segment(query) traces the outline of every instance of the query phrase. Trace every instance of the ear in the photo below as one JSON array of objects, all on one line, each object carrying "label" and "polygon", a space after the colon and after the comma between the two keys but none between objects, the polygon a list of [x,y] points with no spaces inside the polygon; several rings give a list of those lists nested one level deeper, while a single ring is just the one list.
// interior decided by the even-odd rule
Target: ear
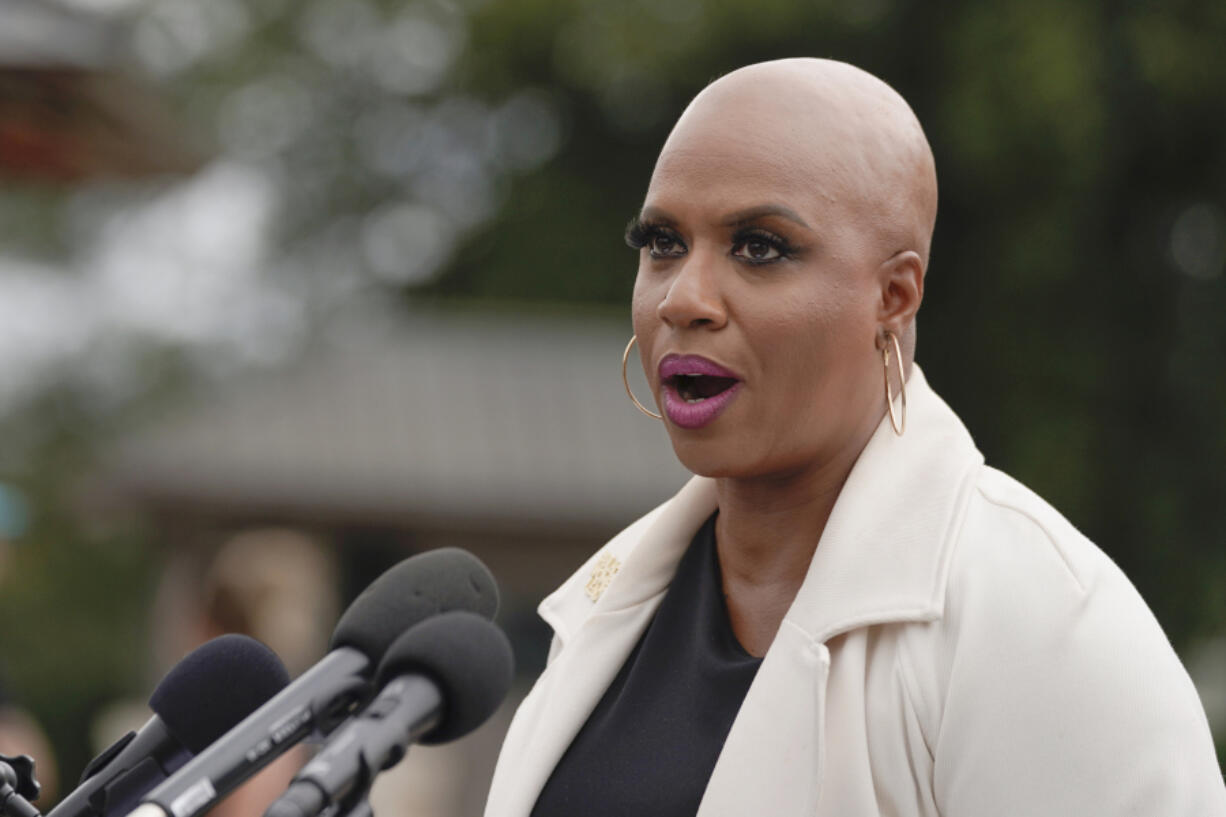
[{"label": "ear", "polygon": [[884,262],[879,269],[877,277],[881,294],[877,318],[882,329],[889,329],[901,338],[905,336],[905,332],[912,324],[922,301],[924,284],[924,264],[918,253],[912,250],[905,250],[897,253]]}]

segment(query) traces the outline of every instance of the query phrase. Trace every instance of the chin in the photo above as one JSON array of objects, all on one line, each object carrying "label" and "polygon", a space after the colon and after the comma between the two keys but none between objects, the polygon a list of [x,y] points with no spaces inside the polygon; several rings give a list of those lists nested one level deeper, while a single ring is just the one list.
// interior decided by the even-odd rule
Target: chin
[{"label": "chin", "polygon": [[679,439],[679,434],[669,433],[674,453],[681,464],[695,475],[714,478],[730,476],[734,476],[737,470],[734,458],[729,456],[728,446],[710,438],[704,439],[694,439],[691,432],[682,432],[687,439]]},{"label": "chin", "polygon": [[675,455],[684,467],[696,475],[711,478],[741,479],[790,478],[811,471],[836,455],[828,448],[802,444],[797,440],[783,441],[759,434],[745,433],[717,433],[711,428],[693,431],[669,428],[669,434]]},{"label": "chin", "polygon": [[684,467],[696,475],[711,478],[730,478],[762,476],[771,470],[747,449],[745,443],[725,435],[687,431],[674,432],[670,428],[670,437],[675,455]]}]

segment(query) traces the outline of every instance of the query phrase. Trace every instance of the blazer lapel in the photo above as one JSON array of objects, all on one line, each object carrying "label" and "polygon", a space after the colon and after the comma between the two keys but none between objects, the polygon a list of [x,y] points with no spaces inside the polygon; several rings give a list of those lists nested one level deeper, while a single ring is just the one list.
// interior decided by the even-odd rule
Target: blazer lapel
[{"label": "blazer lapel", "polygon": [[941,615],[952,546],[975,473],[984,461],[960,421],[929,387],[917,365],[906,383],[909,400],[908,431],[899,438],[884,418],[849,475],[824,530],[804,582],[783,621],[742,704],[708,784],[698,817],[770,814],[777,817],[810,816],[818,813],[825,769],[831,766],[824,754],[828,684],[832,658],[826,642],[840,633],[880,623],[933,620]]},{"label": "blazer lapel", "polygon": [[[908,379],[909,414],[907,435],[897,438],[884,418],[849,476],[824,531],[808,573],[743,702],[711,776],[698,817],[729,817],[761,813],[785,817],[816,814],[824,770],[830,766],[823,747],[831,656],[825,642],[841,632],[885,622],[933,620],[941,615],[951,548],[981,455],[952,411],[931,391],[917,365]],[[594,606],[583,593],[583,570],[542,604],[541,613],[561,640],[562,648],[520,708],[508,734],[493,781],[486,817],[528,817],[547,779],[649,623],[692,536],[718,504],[713,480],[695,477],[672,500],[605,547],[623,564]]]},{"label": "blazer lapel", "polygon": [[510,762],[500,761],[491,789],[489,803],[499,803],[498,811],[487,811],[486,817],[527,817],[554,768],[622,665],[649,622],[659,602],[659,598],[633,608],[593,617],[549,666],[517,713],[502,750]]},{"label": "blazer lapel", "polygon": [[934,620],[941,615],[952,548],[977,473],[984,461],[961,421],[932,390],[917,364],[905,384],[909,400],[907,432],[898,437],[884,418],[851,471],[826,524],[804,582],[785,618],[823,643],[842,632],[879,623]]},{"label": "blazer lapel", "polygon": [[505,741],[491,788],[486,817],[528,817],[549,776],[639,640],[663,598],[680,559],[698,527],[716,508],[714,485],[703,479],[691,480],[664,508],[625,556],[624,564],[593,606],[570,582],[541,604],[541,613],[559,635],[566,635],[563,646],[519,708]]},{"label": "blazer lapel", "polygon": [[784,817],[815,814],[824,762],[823,731],[826,685],[831,659],[825,646],[812,640],[805,632],[785,621],[762,663],[739,712],[712,773],[697,817],[742,817],[758,813]]}]

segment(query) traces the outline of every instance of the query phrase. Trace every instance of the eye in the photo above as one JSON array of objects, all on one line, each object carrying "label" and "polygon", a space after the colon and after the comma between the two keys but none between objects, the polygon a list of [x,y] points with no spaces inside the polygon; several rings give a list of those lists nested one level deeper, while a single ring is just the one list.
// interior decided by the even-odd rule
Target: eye
[{"label": "eye", "polygon": [[632,220],[626,231],[625,238],[627,245],[635,249],[647,248],[651,257],[659,259],[677,257],[685,254],[687,248],[676,231],[664,225]]},{"label": "eye", "polygon": [[649,236],[646,245],[652,257],[657,258],[675,257],[684,254],[686,248],[679,238],[669,231],[659,230]]},{"label": "eye", "polygon": [[768,264],[789,257],[791,253],[790,247],[784,239],[766,231],[758,229],[739,233],[733,237],[732,255],[752,264]]},{"label": "eye", "polygon": [[757,262],[769,261],[781,257],[780,251],[770,242],[760,238],[752,238],[735,247],[733,254]]}]

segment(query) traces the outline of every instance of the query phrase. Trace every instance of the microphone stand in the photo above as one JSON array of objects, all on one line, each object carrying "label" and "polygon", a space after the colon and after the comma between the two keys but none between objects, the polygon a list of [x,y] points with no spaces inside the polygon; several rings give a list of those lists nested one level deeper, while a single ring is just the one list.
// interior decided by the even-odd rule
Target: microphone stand
[{"label": "microphone stand", "polygon": [[317,817],[374,817],[373,810],[370,805],[367,791],[363,791],[357,798],[347,798],[345,802],[334,804],[322,810]]},{"label": "microphone stand", "polygon": [[41,788],[35,777],[34,768],[34,761],[28,754],[12,757],[0,755],[0,813],[8,817],[41,817],[40,812],[29,802],[38,798]]},{"label": "microphone stand", "polygon": [[339,817],[374,817],[373,811],[369,803],[368,795],[363,794],[353,805],[347,812],[343,812]]},{"label": "microphone stand", "polygon": [[373,810],[369,803],[369,795],[373,777],[364,784],[356,788],[343,799],[322,810],[316,817],[374,817]]}]

